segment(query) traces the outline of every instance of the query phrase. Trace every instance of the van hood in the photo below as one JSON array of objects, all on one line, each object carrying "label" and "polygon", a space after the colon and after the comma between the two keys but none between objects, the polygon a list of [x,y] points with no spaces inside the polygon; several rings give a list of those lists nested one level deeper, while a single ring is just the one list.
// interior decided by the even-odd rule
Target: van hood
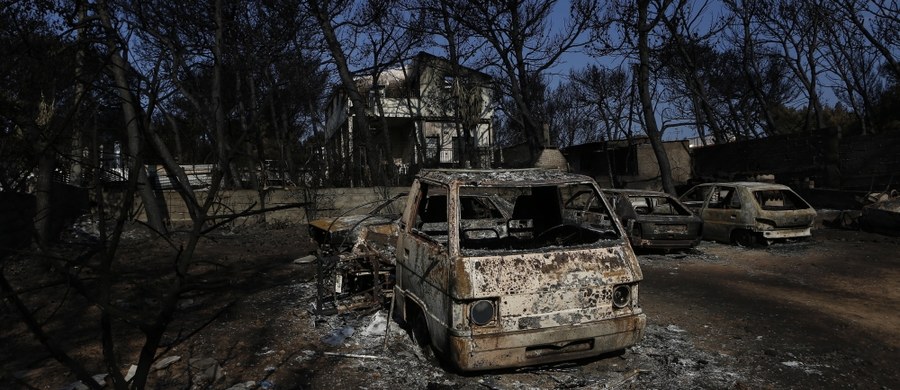
[{"label": "van hood", "polygon": [[[460,299],[494,298],[499,301],[499,328],[478,330],[480,332],[515,331],[582,324],[622,316],[642,313],[638,301],[638,283],[642,278],[642,273],[630,246],[626,245],[612,247],[555,251],[551,252],[464,259],[462,269],[458,271],[456,289]],[[631,285],[632,303],[626,307],[617,309],[612,306],[613,289],[618,285]]]},{"label": "van hood", "polygon": [[607,247],[595,247],[584,249],[560,249],[544,252],[466,258],[460,262],[462,266],[457,272],[457,293],[460,298],[471,298],[517,294],[536,291],[568,290],[594,286],[636,282],[642,280],[642,273],[633,252],[627,244]]}]

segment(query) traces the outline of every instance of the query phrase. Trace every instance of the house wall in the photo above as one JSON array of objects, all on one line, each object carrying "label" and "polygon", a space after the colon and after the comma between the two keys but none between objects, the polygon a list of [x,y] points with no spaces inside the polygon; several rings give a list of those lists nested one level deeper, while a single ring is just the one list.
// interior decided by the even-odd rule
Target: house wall
[{"label": "house wall", "polygon": [[[420,109],[422,108],[420,99],[416,98],[390,98],[382,97],[381,100],[382,109],[385,117],[396,117],[407,118],[419,116]],[[373,105],[369,108],[373,115],[379,115],[374,110],[377,108]]]},{"label": "house wall", "polygon": [[[457,134],[454,108],[458,99],[453,93],[454,80],[445,79],[451,66],[447,61],[430,55],[421,55],[412,63],[413,67],[389,69],[380,74],[377,87],[373,90],[371,77],[361,76],[357,80],[362,90],[367,91],[366,111],[375,118],[370,124],[377,127],[384,124],[379,117],[383,114],[390,132],[392,158],[401,176],[414,171],[419,167],[434,164],[452,164],[459,161],[459,156],[455,156],[453,138]],[[328,143],[329,167],[341,167],[329,170],[329,178],[347,177],[348,167],[359,167],[359,162],[350,162],[353,136],[352,117],[346,96],[338,92],[329,108],[326,123],[326,134],[329,139]],[[490,82],[488,75],[463,67],[460,79],[477,81],[480,98],[473,101],[471,106],[476,107],[475,102],[480,102],[480,112],[475,112],[478,119],[474,135],[482,166],[491,166],[495,164],[490,149],[495,142],[491,121],[494,114],[491,89],[483,86]],[[426,137],[437,137],[438,152],[434,159],[419,162],[415,137],[410,136],[414,130],[423,131],[414,135]],[[345,186],[354,184],[341,179],[331,180]]]},{"label": "house wall", "polygon": [[[587,149],[583,148],[570,151],[570,166],[574,172],[585,174],[593,177],[601,187],[610,188],[615,186],[638,189],[662,190],[662,186],[657,159],[651,145],[647,142],[631,146],[620,146],[612,147],[606,152],[599,143],[595,148]],[[671,141],[663,143],[667,153],[672,170],[672,177],[677,185],[684,184],[690,181],[692,177],[692,159],[688,141]],[[606,157],[609,152],[618,184],[610,181]]]},{"label": "house wall", "polygon": [[[458,156],[453,156],[453,138],[457,136],[457,126],[455,122],[442,122],[424,121],[423,126],[426,139],[430,137],[437,137],[440,149],[438,152],[440,162],[445,163],[458,162]],[[476,146],[482,148],[490,148],[493,144],[493,137],[492,128],[489,123],[483,123],[476,126]]]},{"label": "house wall", "polygon": [[[623,178],[626,183],[625,188],[632,188],[658,190],[662,190],[662,185],[658,161],[650,143],[636,146],[637,160],[637,166],[638,170],[637,175]],[[692,177],[691,156],[688,141],[679,141],[677,142],[664,142],[664,146],[671,166],[672,174],[672,178],[676,185],[687,183]]]}]

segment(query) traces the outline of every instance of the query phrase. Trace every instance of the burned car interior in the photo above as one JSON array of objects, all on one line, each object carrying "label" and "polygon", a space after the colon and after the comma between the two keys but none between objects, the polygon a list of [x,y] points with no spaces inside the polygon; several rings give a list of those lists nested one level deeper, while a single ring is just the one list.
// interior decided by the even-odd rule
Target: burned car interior
[{"label": "burned car interior", "polygon": [[[594,188],[586,184],[568,185],[504,187],[466,186],[460,187],[459,212],[460,250],[523,250],[551,246],[575,246],[594,243],[602,239],[613,239],[621,237],[606,206]],[[418,204],[415,231],[445,246],[448,240],[447,223],[448,214],[447,190],[439,186],[424,184],[423,189],[424,199]]]},{"label": "burned car interior", "polygon": [[635,213],[641,215],[661,215],[668,216],[677,215],[686,216],[691,214],[687,209],[670,198],[663,196],[656,196],[636,195],[627,197],[633,208]]}]

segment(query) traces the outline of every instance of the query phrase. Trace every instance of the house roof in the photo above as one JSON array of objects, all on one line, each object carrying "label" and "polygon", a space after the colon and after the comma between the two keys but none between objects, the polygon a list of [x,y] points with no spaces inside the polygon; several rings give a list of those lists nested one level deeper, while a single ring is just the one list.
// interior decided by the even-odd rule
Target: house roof
[{"label": "house roof", "polygon": [[[380,68],[382,73],[400,69],[412,61],[412,65],[416,67],[420,66],[425,63],[440,63],[448,66],[452,65],[448,59],[425,52],[420,52],[414,55],[402,58],[394,62],[390,63],[381,64],[377,67]],[[465,76],[475,76],[488,81],[492,80],[492,76],[473,68],[462,65],[459,66]],[[359,77],[368,77],[372,71],[377,68],[374,66],[358,69],[352,72],[353,75]]]}]

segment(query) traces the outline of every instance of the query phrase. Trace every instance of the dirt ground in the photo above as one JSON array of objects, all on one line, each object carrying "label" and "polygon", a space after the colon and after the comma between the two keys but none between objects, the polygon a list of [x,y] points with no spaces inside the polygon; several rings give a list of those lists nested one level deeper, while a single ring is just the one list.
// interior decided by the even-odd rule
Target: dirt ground
[{"label": "dirt ground", "polygon": [[[640,299],[649,323],[643,341],[622,353],[577,362],[515,370],[464,375],[449,372],[421,354],[404,331],[381,310],[330,316],[314,316],[309,310],[315,298],[315,266],[293,262],[312,251],[303,226],[245,227],[215,234],[202,245],[203,271],[227,281],[187,296],[180,303],[177,318],[165,336],[158,360],[170,363],[152,371],[149,387],[163,389],[292,389],[349,388],[384,389],[684,388],[743,389],[770,388],[900,388],[900,379],[896,367],[900,351],[900,239],[856,231],[818,229],[811,240],[775,244],[769,248],[751,249],[707,242],[686,253],[639,255],[644,275]],[[10,305],[4,302],[0,308],[0,388],[77,389],[78,381],[46,353],[28,333]],[[92,373],[102,373],[96,327],[97,309],[81,305],[62,289],[44,288],[25,296],[32,302],[47,302],[36,311],[56,340],[61,340]],[[124,242],[123,251],[133,274],[153,278],[156,269],[165,266],[165,243],[135,230]],[[33,283],[47,272],[22,258],[3,265],[8,279]],[[117,334],[123,347],[120,358],[123,372],[133,363],[142,338],[138,332],[124,331]],[[149,299],[136,292],[122,292],[122,300],[138,302]]]}]

